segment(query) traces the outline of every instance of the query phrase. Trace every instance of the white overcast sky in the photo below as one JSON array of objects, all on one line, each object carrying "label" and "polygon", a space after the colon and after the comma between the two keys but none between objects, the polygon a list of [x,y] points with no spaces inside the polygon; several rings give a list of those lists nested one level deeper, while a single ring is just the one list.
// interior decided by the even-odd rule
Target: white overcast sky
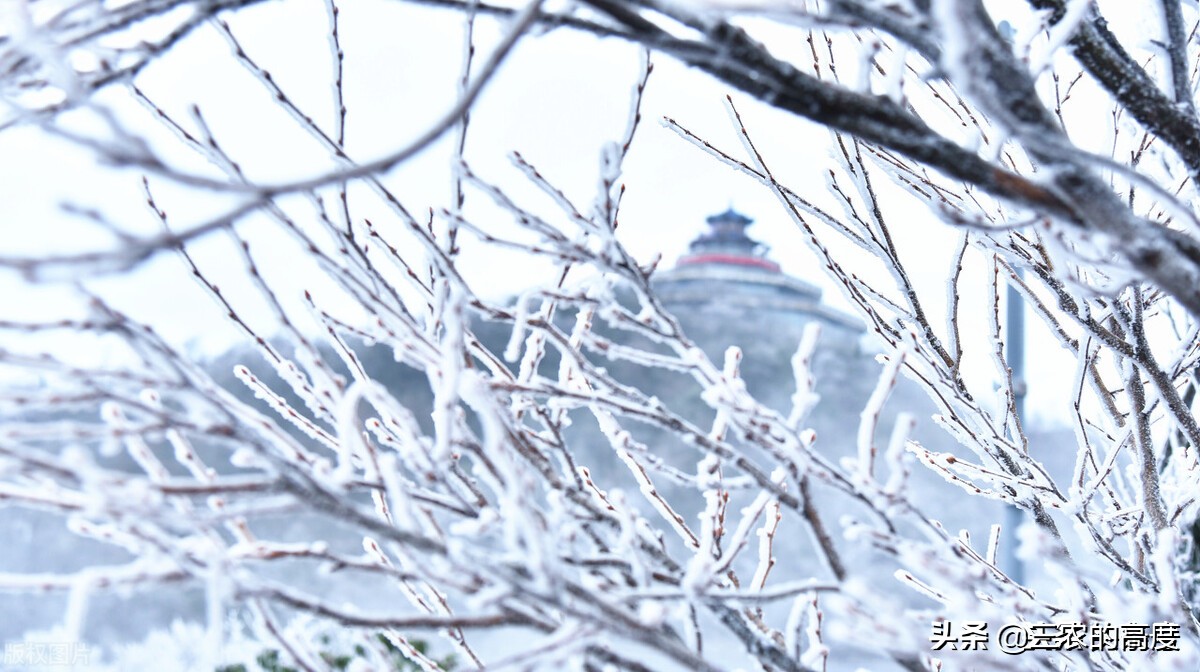
[{"label": "white overcast sky", "polygon": [[[484,93],[473,113],[466,157],[478,173],[520,198],[545,203],[508,162],[508,153],[517,150],[585,209],[594,197],[601,146],[618,136],[626,123],[631,87],[639,67],[639,50],[622,42],[561,30],[523,40]],[[836,287],[826,277],[770,191],[705,156],[658,123],[666,115],[726,150],[740,147],[723,105],[727,87],[660,56],[646,94],[643,125],[626,164],[621,228],[624,242],[643,261],[661,252],[669,265],[704,227],[704,217],[732,205],[757,220],[750,235],[772,246],[771,256],[788,272],[821,285],[830,304],[849,310]],[[346,56],[349,155],[365,161],[406,143],[453,105],[462,53],[462,16],[393,0],[358,0],[342,3],[341,30]],[[114,241],[61,210],[62,202],[98,209],[133,232],[155,232],[157,223],[143,204],[140,173],[100,165],[91,154],[35,128],[23,127],[0,133],[0,254],[101,249]],[[204,26],[137,79],[141,88],[186,123],[188,106],[198,104],[217,137],[252,176],[271,182],[317,174],[330,166],[326,154],[271,103],[266,93],[236,61],[215,30]],[[237,13],[231,25],[246,47],[304,109],[326,124],[332,119],[326,13],[321,2],[268,2]],[[208,351],[228,345],[237,335],[172,255],[162,255],[134,274],[88,284],[133,316],[158,326],[172,341]],[[834,208],[823,187],[829,147],[826,131],[732,93],[772,167],[797,191]],[[957,235],[917,204],[895,196],[889,216],[901,250],[936,315],[944,301],[950,249]],[[1032,319],[1030,407],[1035,419],[1064,415],[1075,362],[1056,347]],[[449,203],[450,143],[442,141],[385,179],[413,212]],[[289,241],[267,233],[272,225],[254,217],[241,226],[267,272],[294,301],[304,287],[321,296],[322,284]],[[484,297],[500,298],[545,280],[550,269],[523,258],[467,247],[464,257],[468,274]],[[79,311],[78,302],[62,284],[29,285],[0,272],[0,318],[51,319]],[[160,179],[151,184],[177,227],[199,222],[233,203],[226,197],[186,191]],[[204,266],[227,290],[240,284],[241,268],[223,235],[194,247]],[[166,148],[174,141],[121,90],[111,90],[99,98]],[[483,17],[476,28],[481,58],[500,33],[500,23]],[[966,285],[965,303],[986,301],[980,267]],[[467,215],[483,223],[498,216],[469,195]],[[773,48],[803,60],[808,45],[789,37]],[[185,151],[171,150],[181,165],[197,170],[205,167]],[[381,224],[390,216],[373,205],[356,212]],[[88,114],[73,115],[79,129],[94,128]],[[984,325],[982,306],[975,306],[969,324]],[[243,306],[250,315],[263,308],[251,300]],[[20,345],[47,349],[59,344]]]}]

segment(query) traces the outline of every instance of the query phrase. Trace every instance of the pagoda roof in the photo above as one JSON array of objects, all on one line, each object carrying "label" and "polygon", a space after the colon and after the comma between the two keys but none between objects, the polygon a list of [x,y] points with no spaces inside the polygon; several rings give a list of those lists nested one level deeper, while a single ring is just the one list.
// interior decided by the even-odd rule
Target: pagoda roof
[{"label": "pagoda roof", "polygon": [[737,224],[743,227],[749,226],[754,220],[736,211],[730,206],[726,211],[709,216],[706,219],[710,226],[726,222]]},{"label": "pagoda roof", "polygon": [[756,310],[809,315],[861,332],[863,326],[854,318],[821,304],[821,291],[817,286],[783,272],[779,264],[767,258],[768,247],[748,236],[745,231],[755,220],[730,208],[705,218],[709,228],[691,242],[687,253],[678,260],[675,268],[655,274],[662,298],[668,303],[697,305],[714,302]]}]

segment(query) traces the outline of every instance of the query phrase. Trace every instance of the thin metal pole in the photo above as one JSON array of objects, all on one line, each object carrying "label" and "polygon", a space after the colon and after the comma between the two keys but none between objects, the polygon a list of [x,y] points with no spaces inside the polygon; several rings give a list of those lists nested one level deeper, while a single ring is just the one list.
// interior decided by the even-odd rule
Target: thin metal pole
[{"label": "thin metal pole", "polygon": [[[1009,284],[1007,288],[1006,315],[1006,355],[1013,379],[1015,411],[1018,419],[1023,423],[1025,412],[1025,400],[1027,389],[1025,366],[1025,328],[1023,300],[1013,285]],[[1018,583],[1023,583],[1025,577],[1024,564],[1017,556],[1017,530],[1025,518],[1021,509],[1013,505],[1007,505],[1005,511],[1001,539],[1001,569],[1013,580]],[[1018,268],[1016,272],[1019,279],[1023,273]]]}]

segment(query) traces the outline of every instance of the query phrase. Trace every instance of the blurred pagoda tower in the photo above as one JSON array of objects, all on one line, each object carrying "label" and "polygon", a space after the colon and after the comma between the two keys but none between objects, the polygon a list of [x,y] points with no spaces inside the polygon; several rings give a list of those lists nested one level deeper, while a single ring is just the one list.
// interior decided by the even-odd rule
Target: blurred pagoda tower
[{"label": "blurred pagoda tower", "polygon": [[[821,331],[810,368],[820,400],[805,423],[820,436],[816,447],[825,455],[836,458],[854,454],[854,437],[862,409],[877,382],[880,369],[864,339],[865,329],[860,321],[823,303],[821,288],[784,272],[778,263],[768,258],[769,247],[747,235],[753,219],[731,208],[707,218],[707,224],[672,268],[655,272],[653,283],[658,299],[676,318],[687,338],[700,348],[719,367],[729,346],[741,348],[740,376],[751,394],[768,407],[786,416],[792,407],[796,385],[793,360],[808,325],[817,324]],[[668,399],[682,416],[702,427],[711,424],[715,411],[697,393],[695,382],[688,373],[641,369],[628,363],[614,362],[605,365],[623,381],[662,399]],[[667,433],[647,429],[641,438],[682,469],[692,469],[696,454],[693,447],[671,448],[675,440]],[[884,423],[890,423],[896,409],[888,406]]]},{"label": "blurred pagoda tower", "polygon": [[[779,264],[767,258],[767,246],[749,237],[746,231],[754,220],[730,208],[707,218],[708,229],[690,243],[688,253],[679,259],[675,268],[656,274],[655,288],[660,299],[685,323],[691,323],[690,315],[702,314],[709,320],[720,315],[735,318],[735,323],[719,320],[720,331],[736,330],[737,322],[759,326],[757,342],[764,338],[761,328],[765,326],[773,330],[771,340],[794,348],[804,325],[815,320],[821,323],[825,334],[821,343],[843,352],[857,348],[864,329],[858,320],[821,303],[821,289],[808,282],[784,273]],[[701,325],[687,325],[700,327],[699,332],[709,331]],[[751,344],[738,343],[746,350]]]}]

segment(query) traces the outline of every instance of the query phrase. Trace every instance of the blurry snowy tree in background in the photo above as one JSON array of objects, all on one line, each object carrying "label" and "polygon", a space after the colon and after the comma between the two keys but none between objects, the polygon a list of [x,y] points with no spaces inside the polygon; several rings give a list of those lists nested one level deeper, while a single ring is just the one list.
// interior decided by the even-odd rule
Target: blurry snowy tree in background
[{"label": "blurry snowy tree in background", "polygon": [[[91,592],[203,586],[209,615],[204,666],[219,667],[231,610],[248,609],[259,639],[295,670],[336,668],[319,633],[338,627],[357,669],[388,669],[396,650],[424,669],[442,669],[411,637],[453,654],[459,668],[841,670],[852,644],[901,669],[1197,669],[1199,636],[1195,617],[1200,433],[1194,400],[1200,345],[1200,121],[1195,108],[1197,7],[1169,0],[1138,3],[1152,17],[1139,44],[1123,45],[1093,2],[947,0],[744,2],[535,2],[510,7],[463,0],[424,0],[463,21],[464,54],[456,104],[421,124],[393,114],[407,141],[355,153],[346,148],[357,110],[343,95],[346,44],[338,25],[351,4],[329,0],[325,37],[333,99],[300,101],[237,35],[251,0],[9,1],[0,49],[4,133],[32,128],[86,148],[139,188],[149,211],[136,223],[75,203],[65,213],[110,236],[85,249],[22,251],[17,230],[53,223],[4,221],[0,266],[31,283],[56,283],[87,299],[85,309],[40,322],[4,318],[0,364],[11,383],[0,397],[0,503],[56,513],[76,534],[126,549],[128,561],[61,573],[0,572],[0,591],[68,591],[67,627],[77,632]],[[662,124],[711,159],[762,182],[883,345],[883,373],[857,428],[855,458],[830,460],[805,424],[821,390],[808,368],[820,336],[812,330],[795,351],[793,407],[769,408],[748,392],[739,375],[740,350],[712,362],[654,296],[655,261],[634,258],[619,227],[624,161],[639,140],[640,104],[655,61],[687,63],[738,93],[725,101],[737,146],[708,140],[668,118]],[[581,204],[518,153],[511,160],[528,188],[513,189],[472,168],[468,111],[520,44],[567,32],[623,40],[650,53],[635,78],[627,129],[597,156],[597,192]],[[141,88],[142,78],[170,65],[173,50],[204,36],[223,38],[227,53],[268,95],[244,102],[280,110],[321,152],[286,181],[258,177],[254,144],[230,144],[206,119],[204,102],[190,108]],[[237,367],[236,376],[265,406],[247,403],[157,329],[103,299],[102,283],[166,256],[181,261],[262,358]],[[1073,473],[1056,479],[1031,452],[1017,411],[1019,390],[1005,360],[1002,297],[1012,286],[1075,362]],[[930,628],[941,623],[1177,623],[1180,651],[935,651]],[[973,497],[997,499],[1027,511],[1021,551],[1058,590],[1035,592],[999,567],[1000,527],[980,542],[936,522],[945,504],[906,486],[915,469],[932,470]],[[742,120],[745,106],[770,106],[828,128],[832,143],[825,185],[785,184],[768,158],[773,140]],[[957,448],[933,453],[907,435],[908,418],[883,437],[876,420],[898,375],[922,386]],[[610,359],[687,375],[716,420],[701,427],[605,368]],[[451,205],[397,196],[391,176],[431,144],[453,143]],[[519,251],[554,271],[511,303],[484,298],[490,248]],[[594,479],[569,425],[593,421],[640,488],[628,491]],[[243,222],[281,230],[315,273],[296,282],[265,271]],[[398,399],[362,354],[385,347],[432,392],[428,407]],[[897,242],[914,216],[945,221],[939,234],[958,241],[947,259],[900,254]],[[282,541],[260,533],[257,520],[283,514],[330,520],[342,538]],[[669,432],[693,451],[690,471],[665,463],[632,429],[648,425]],[[772,545],[788,536],[810,536],[821,561],[777,570]],[[192,249],[214,236],[234,240],[222,270],[240,269],[236,293]],[[368,611],[319,589],[348,575],[391,607]],[[913,265],[945,268],[947,297],[925,297],[911,279]],[[818,484],[850,501],[850,515],[833,516],[810,494]],[[855,574],[849,555],[889,568],[887,585]],[[125,354],[99,365],[79,353],[114,340]],[[667,495],[687,490],[704,502],[698,520]],[[969,358],[982,359],[1002,385],[963,373]],[[476,325],[507,330],[507,347],[487,347]],[[298,564],[327,570],[294,582],[277,569]],[[473,32],[483,26],[500,31],[476,50]],[[269,4],[284,33],[290,4]],[[961,290],[970,274],[985,276],[982,292]],[[985,318],[978,326],[959,319],[974,305]],[[208,208],[171,207],[188,193]],[[137,470],[114,467],[115,454],[128,454]]]}]

